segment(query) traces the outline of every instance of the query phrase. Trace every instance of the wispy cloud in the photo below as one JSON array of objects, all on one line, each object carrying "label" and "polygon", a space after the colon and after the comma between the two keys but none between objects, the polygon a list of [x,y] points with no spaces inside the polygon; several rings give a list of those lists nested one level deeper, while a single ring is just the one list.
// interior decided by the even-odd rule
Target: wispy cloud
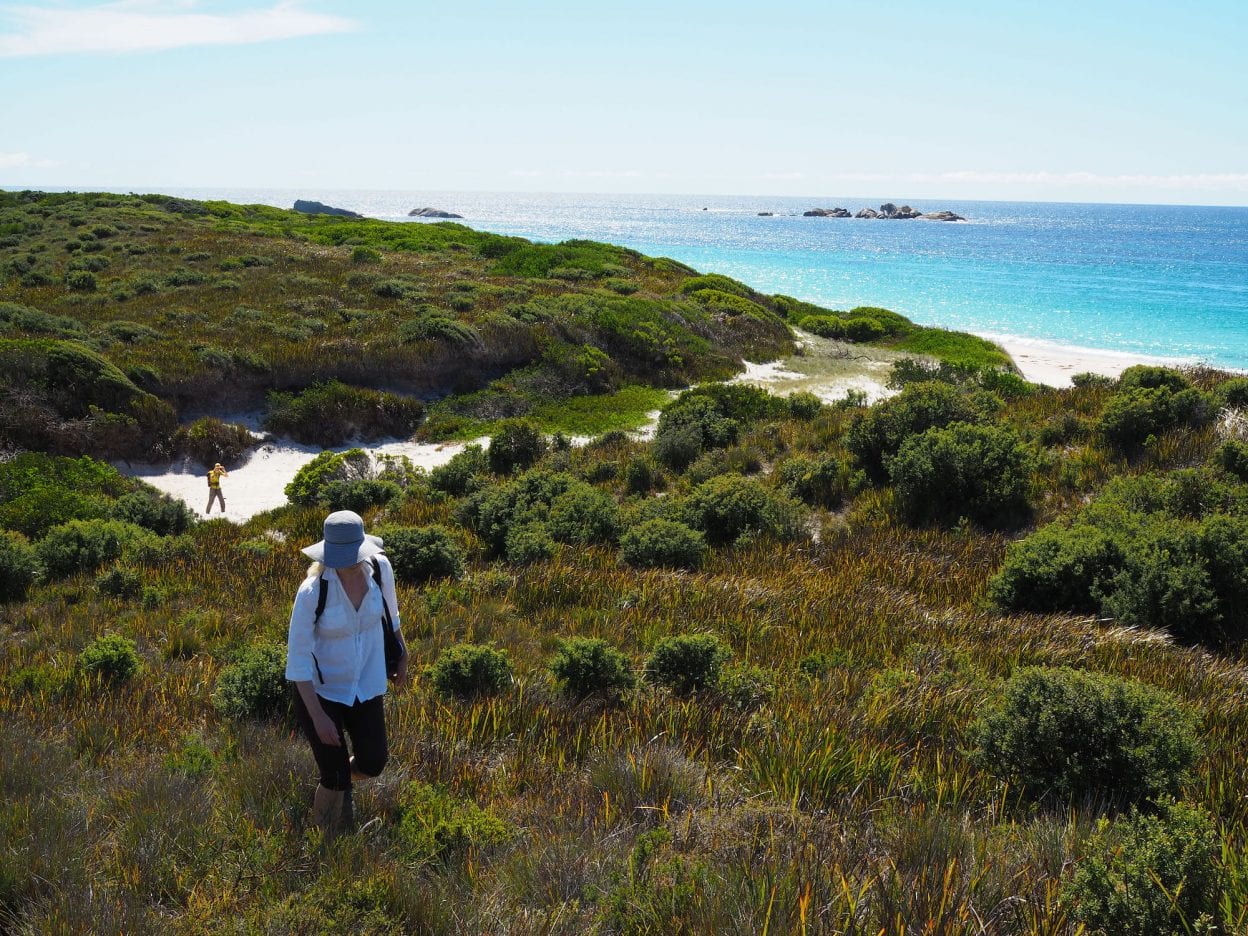
[{"label": "wispy cloud", "polygon": [[53,160],[38,158],[24,152],[0,152],[0,170],[35,168],[48,168],[62,165],[62,163]]},{"label": "wispy cloud", "polygon": [[24,5],[0,8],[0,15],[14,23],[16,28],[0,34],[0,58],[82,53],[124,53],[164,50],[192,46],[246,44],[349,31],[356,25],[349,19],[305,10],[297,0],[282,0],[271,7],[217,14],[197,11],[195,0],[119,0],[115,2],[82,7]]},{"label": "wispy cloud", "polygon": [[1082,171],[1064,173],[1047,171],[1007,172],[965,170],[939,173],[905,173],[892,175],[877,173],[844,173],[831,176],[838,182],[876,182],[929,184],[934,183],[1007,184],[1058,188],[1069,187],[1099,187],[1115,189],[1218,190],[1248,190],[1248,173],[1128,174],[1104,174]]}]

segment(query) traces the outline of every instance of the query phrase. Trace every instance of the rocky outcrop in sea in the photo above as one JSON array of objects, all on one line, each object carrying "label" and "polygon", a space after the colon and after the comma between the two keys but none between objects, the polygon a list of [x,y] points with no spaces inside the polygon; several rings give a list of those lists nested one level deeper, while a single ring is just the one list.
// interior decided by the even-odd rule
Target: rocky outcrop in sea
[{"label": "rocky outcrop in sea", "polygon": [[329,215],[357,219],[362,219],[364,215],[345,209],[333,207],[316,201],[302,200],[296,200],[292,209],[300,213]]},{"label": "rocky outcrop in sea", "polygon": [[942,221],[965,221],[965,218],[951,211],[946,210],[924,213],[908,205],[898,206],[892,203],[884,203],[877,208],[863,208],[852,214],[849,210],[841,207],[833,208],[815,208],[803,212],[803,217],[823,217],[896,220],[919,219]]},{"label": "rocky outcrop in sea", "polygon": [[430,207],[424,207],[411,210],[408,214],[409,217],[416,217],[446,219],[463,219],[462,215]]},{"label": "rocky outcrop in sea", "polygon": [[827,217],[848,218],[852,216],[850,211],[842,207],[834,208],[816,208],[803,212],[803,217]]}]

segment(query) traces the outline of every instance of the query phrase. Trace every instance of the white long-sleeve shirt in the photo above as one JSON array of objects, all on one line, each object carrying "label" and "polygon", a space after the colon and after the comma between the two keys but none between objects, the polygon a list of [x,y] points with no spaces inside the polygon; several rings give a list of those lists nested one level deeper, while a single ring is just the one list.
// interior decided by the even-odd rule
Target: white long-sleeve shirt
[{"label": "white long-sleeve shirt", "polygon": [[382,587],[378,589],[371,564],[365,563],[368,589],[357,611],[347,595],[337,574],[332,568],[321,573],[328,584],[326,603],[320,619],[316,622],[316,607],[319,595],[318,577],[310,576],[301,584],[295,597],[289,626],[286,679],[292,681],[311,681],[317,694],[323,698],[349,705],[384,694],[386,686],[383,633],[383,599],[389,607],[394,630],[398,632],[400,625],[392,566],[384,555],[374,557],[380,566]]}]

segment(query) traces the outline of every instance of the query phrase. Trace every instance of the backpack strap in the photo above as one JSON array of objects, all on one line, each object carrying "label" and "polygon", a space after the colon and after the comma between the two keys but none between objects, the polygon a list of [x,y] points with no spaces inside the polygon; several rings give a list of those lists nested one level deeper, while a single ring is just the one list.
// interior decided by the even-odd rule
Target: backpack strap
[{"label": "backpack strap", "polygon": [[[327,602],[328,586],[327,580],[321,575],[318,579],[318,584],[319,588],[317,605],[315,610],[314,625],[314,629],[322,615]],[[313,652],[312,657],[319,682],[324,685],[324,678],[319,666],[319,662]]]},{"label": "backpack strap", "polygon": [[328,590],[328,581],[322,576],[318,577],[319,590],[318,599],[315,612],[314,625],[318,622],[326,606]]},{"label": "backpack strap", "polygon": [[[378,587],[380,592],[382,589],[382,580],[380,566],[375,556],[368,559],[373,569],[373,574],[372,576]],[[383,615],[387,630],[393,631],[393,625],[388,603],[385,598],[384,591],[382,591]]]}]

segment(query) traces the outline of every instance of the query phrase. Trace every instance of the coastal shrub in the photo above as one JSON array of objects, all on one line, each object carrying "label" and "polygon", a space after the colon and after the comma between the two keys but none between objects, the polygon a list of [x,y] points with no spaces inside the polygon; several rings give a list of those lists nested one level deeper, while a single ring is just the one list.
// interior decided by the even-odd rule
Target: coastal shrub
[{"label": "coastal shrub", "polygon": [[1248,481],[1248,443],[1230,439],[1223,443],[1215,453],[1214,462],[1228,472],[1234,475],[1241,481]]},{"label": "coastal shrub", "polygon": [[500,694],[512,683],[512,668],[507,652],[483,645],[468,643],[460,643],[444,649],[429,670],[429,678],[436,691],[444,696],[465,700]]},{"label": "coastal shrub", "polygon": [[36,546],[37,555],[44,570],[53,578],[62,578],[78,572],[93,571],[106,562],[113,562],[120,558],[125,550],[153,537],[152,533],[134,524],[117,520],[90,519],[70,521],[52,528]]},{"label": "coastal shrub", "polygon": [[405,494],[403,490],[396,482],[375,478],[333,481],[323,487],[318,494],[317,503],[328,511],[347,510],[362,513],[373,507],[389,506],[401,500]]},{"label": "coastal shrub", "polygon": [[789,395],[785,400],[789,416],[796,420],[807,422],[816,418],[824,410],[824,403],[818,396],[813,393],[802,391]]},{"label": "coastal shrub", "polygon": [[774,681],[770,673],[761,667],[745,665],[734,665],[724,670],[719,679],[717,689],[719,697],[729,707],[741,713],[753,712],[767,704],[775,693]]},{"label": "coastal shrub", "polygon": [[145,528],[161,536],[177,535],[186,532],[195,522],[194,513],[183,502],[163,493],[153,490],[131,492],[114,501],[110,514],[112,518]]},{"label": "coastal shrub", "polygon": [[431,312],[424,312],[401,324],[399,331],[400,340],[406,343],[428,341],[443,342],[451,344],[481,344],[480,334],[471,326],[443,313]]},{"label": "coastal shrub", "polygon": [[1220,382],[1214,389],[1214,395],[1217,402],[1220,406],[1236,409],[1248,408],[1248,377],[1235,377]]},{"label": "coastal shrub", "polygon": [[590,696],[613,697],[632,688],[636,682],[628,657],[602,638],[573,637],[560,640],[557,650],[547,666],[561,693],[576,700],[584,699]]},{"label": "coastal shrub", "polygon": [[556,550],[556,543],[545,523],[534,521],[517,524],[507,534],[503,553],[510,564],[520,566],[529,565],[552,558]]},{"label": "coastal shrub", "polygon": [[667,688],[677,695],[686,696],[714,687],[719,681],[723,667],[732,654],[719,638],[711,634],[679,634],[658,641],[645,665],[646,678],[656,684]]},{"label": "coastal shrub", "polygon": [[24,452],[0,462],[0,527],[20,532],[33,539],[39,538],[50,528],[70,520],[104,518],[108,514],[111,500],[125,493],[132,484],[110,465],[87,457],[71,458],[36,452]]},{"label": "coastal shrub", "polygon": [[730,544],[749,535],[767,535],[785,541],[795,539],[800,532],[800,513],[797,504],[781,493],[768,489],[759,480],[733,475],[720,475],[698,485],[685,501],[684,512],[690,526],[703,532],[711,545]]},{"label": "coastal shrub", "polygon": [[457,453],[446,464],[435,467],[429,472],[429,486],[434,490],[458,497],[471,493],[480,488],[489,469],[489,462],[484,449],[480,445],[472,444]]},{"label": "coastal shrub", "polygon": [[1125,551],[1122,567],[1101,589],[1104,612],[1128,625],[1164,628],[1181,641],[1237,640],[1248,634],[1248,517],[1216,514],[1198,522],[1158,519],[1145,525]]},{"label": "coastal shrub", "polygon": [[656,462],[647,455],[639,454],[631,457],[625,464],[623,471],[623,478],[625,489],[629,494],[635,494],[644,495],[662,487],[664,482],[662,471]]},{"label": "coastal shrub", "polygon": [[956,423],[946,428],[928,430],[905,440],[888,466],[901,514],[911,523],[951,521],[964,517],[988,525],[1013,523],[1027,512],[1032,459],[1012,430],[1002,427]]},{"label": "coastal shrub", "polygon": [[702,290],[713,290],[749,299],[757,295],[749,286],[724,275],[711,273],[692,277],[684,281],[681,285],[680,290],[682,294],[689,295]]},{"label": "coastal shrub", "polygon": [[116,565],[96,577],[95,583],[96,589],[101,595],[126,600],[134,600],[141,596],[143,588],[142,577],[138,570],[126,566]]},{"label": "coastal shrub", "polygon": [[620,537],[620,556],[628,565],[638,568],[653,568],[658,567],[696,569],[702,564],[707,548],[704,534],[676,521],[658,518],[644,521],[626,530]]},{"label": "coastal shrub", "polygon": [[896,396],[883,401],[855,416],[845,439],[846,446],[871,478],[882,481],[886,478],[888,466],[906,439],[934,428],[942,428],[956,422],[973,423],[983,422],[985,403],[961,392],[953,386],[939,382],[909,384]]},{"label": "coastal shrub", "polygon": [[585,483],[576,483],[553,499],[550,505],[548,524],[550,534],[555,541],[574,545],[583,545],[614,542],[619,533],[620,523],[619,508],[613,498]]},{"label": "coastal shrub", "polygon": [[95,275],[87,270],[69,270],[64,277],[65,285],[71,290],[79,292],[94,292],[97,287],[97,280]]},{"label": "coastal shrub", "polygon": [[550,504],[560,495],[581,482],[569,474],[534,468],[510,482],[483,489],[469,496],[455,512],[459,521],[476,532],[496,555],[504,552],[507,537],[512,528],[530,522],[543,522],[549,514]]},{"label": "coastal shrub", "polygon": [[239,650],[230,662],[222,668],[212,697],[213,706],[224,717],[236,720],[252,719],[289,718],[291,711],[291,698],[285,677],[286,655],[284,646],[277,644],[259,644]]},{"label": "coastal shrub", "polygon": [[44,335],[54,337],[83,339],[87,337],[85,329],[81,322],[67,316],[51,315],[34,308],[12,302],[0,302],[0,333],[16,336]]},{"label": "coastal shrub", "polygon": [[290,503],[302,506],[316,506],[324,489],[334,482],[360,480],[372,476],[372,464],[368,454],[362,449],[357,448],[338,453],[325,451],[300,468],[283,490]]},{"label": "coastal shrub", "polygon": [[1137,388],[1152,389],[1164,388],[1173,393],[1178,393],[1191,387],[1191,383],[1180,371],[1162,366],[1146,365],[1134,365],[1125,369],[1119,376],[1118,383],[1119,390],[1139,389]]},{"label": "coastal shrub", "polygon": [[29,587],[36,581],[40,569],[37,553],[21,533],[9,530],[0,530],[0,604],[25,600]]},{"label": "coastal shrub", "polygon": [[419,527],[384,528],[385,550],[392,562],[397,580],[411,584],[421,584],[436,578],[460,578],[463,573],[465,560],[464,551],[448,528],[440,525]]},{"label": "coastal shrub", "polygon": [[1174,394],[1167,384],[1155,387],[1131,386],[1114,394],[1105,405],[1097,425],[1100,434],[1111,447],[1124,454],[1134,454],[1149,441],[1169,429],[1183,425],[1194,427],[1207,424],[1214,416],[1213,403],[1209,395],[1194,388],[1188,388]]},{"label": "coastal shrub", "polygon": [[1123,544],[1108,532],[1086,524],[1077,524],[1070,527],[1050,525],[1009,546],[1002,568],[988,583],[988,596],[999,608],[1043,613],[1064,610],[1093,613],[1098,610],[1098,590],[1122,568]]},{"label": "coastal shrub", "polygon": [[359,245],[352,249],[351,256],[352,263],[357,264],[378,264],[382,262],[383,257],[380,251],[370,247]]},{"label": "coastal shrub", "polygon": [[675,401],[662,411],[654,440],[654,454],[659,461],[676,470],[683,470],[707,449],[722,448],[736,441],[741,423],[723,414],[717,400],[702,394],[687,394]]},{"label": "coastal shrub", "polygon": [[839,459],[830,455],[815,456],[797,455],[783,461],[776,467],[776,477],[782,490],[789,495],[809,505],[830,508],[838,506],[846,493],[850,482],[849,468]]},{"label": "coastal shrub", "polygon": [[490,470],[497,474],[505,475],[529,468],[539,460],[546,450],[546,443],[537,427],[527,420],[507,420],[498,426],[491,436],[487,453]]},{"label": "coastal shrub", "polygon": [[397,829],[397,835],[404,858],[417,864],[434,863],[448,864],[505,844],[516,836],[517,830],[490,811],[469,800],[454,798],[445,791],[421,782],[413,782],[405,788],[400,799],[401,816]]},{"label": "coastal shrub", "polygon": [[1102,820],[1093,835],[1084,843],[1083,854],[1062,890],[1062,902],[1072,909],[1074,918],[1092,932],[1128,936],[1186,936],[1193,933],[1218,931],[1211,925],[1218,917],[1224,874],[1220,864],[1221,840],[1211,816],[1201,806],[1165,799],[1155,812],[1133,810],[1129,816],[1115,821]]},{"label": "coastal shrub", "polygon": [[797,322],[797,326],[803,330],[822,337],[834,340],[844,340],[846,336],[846,325],[844,320],[838,316],[822,314],[804,316]]},{"label": "coastal shrub", "polygon": [[424,405],[419,400],[391,393],[350,386],[334,380],[294,393],[273,392],[269,394],[265,425],[270,431],[288,436],[303,444],[340,445],[355,439],[375,439],[389,436],[409,438],[419,425],[424,415]]},{"label": "coastal shrub", "polygon": [[1003,701],[976,723],[972,731],[979,763],[994,774],[1017,785],[1034,797],[1054,796],[1064,800],[1095,794],[1114,801],[1130,802],[1178,792],[1201,750],[1195,718],[1170,695],[1152,686],[1106,674],[1065,668],[1030,667],[1019,670],[1007,682]]},{"label": "coastal shrub", "polygon": [[889,333],[886,327],[878,319],[867,316],[856,316],[845,319],[844,324],[844,336],[848,341],[858,343],[865,343],[878,340],[884,337]]},{"label": "coastal shrub", "polygon": [[180,430],[176,443],[179,449],[203,466],[211,466],[219,462],[227,466],[235,464],[245,451],[257,442],[246,426],[225,422],[215,417],[203,417]]},{"label": "coastal shrub", "polygon": [[134,641],[116,634],[108,634],[96,638],[79,652],[76,662],[76,669],[79,674],[108,683],[117,684],[127,682],[140,672],[143,665]]}]

